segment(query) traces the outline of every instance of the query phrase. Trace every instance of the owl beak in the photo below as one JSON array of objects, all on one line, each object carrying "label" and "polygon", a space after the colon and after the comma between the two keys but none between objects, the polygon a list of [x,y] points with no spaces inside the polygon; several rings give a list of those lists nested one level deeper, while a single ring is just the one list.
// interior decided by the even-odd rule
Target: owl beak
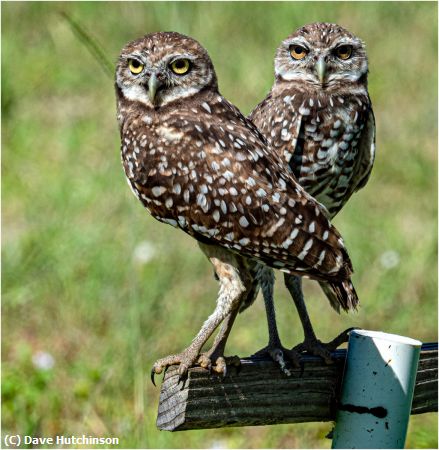
[{"label": "owl beak", "polygon": [[320,57],[317,62],[316,67],[316,71],[321,84],[323,85],[326,73],[326,63],[323,57]]},{"label": "owl beak", "polygon": [[161,82],[157,77],[156,73],[152,73],[152,74],[149,79],[148,84],[148,94],[150,101],[154,104],[157,91],[160,87],[162,83]]}]

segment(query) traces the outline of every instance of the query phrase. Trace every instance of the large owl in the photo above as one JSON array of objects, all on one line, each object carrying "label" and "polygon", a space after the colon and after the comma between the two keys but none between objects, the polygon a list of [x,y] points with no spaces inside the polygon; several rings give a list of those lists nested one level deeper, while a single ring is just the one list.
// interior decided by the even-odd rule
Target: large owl
[{"label": "large owl", "polygon": [[[283,41],[277,50],[275,60],[275,81],[269,94],[250,114],[250,118],[268,140],[270,152],[282,158],[284,167],[290,169],[304,189],[326,207],[328,218],[334,217],[352,195],[367,183],[373,165],[375,153],[375,122],[367,87],[368,63],[364,43],[348,31],[338,25],[327,23],[314,23],[301,28]],[[322,356],[329,362],[329,351],[343,339],[337,339],[326,345],[317,340],[304,304],[300,278],[286,273],[285,280],[297,307],[304,327],[305,339],[295,350],[306,350]],[[332,306],[338,311],[340,306],[326,286],[322,286]],[[270,299],[266,299],[270,315],[274,314]],[[280,350],[270,346],[266,350],[270,353]],[[274,327],[270,333],[277,333]]]},{"label": "large owl", "polygon": [[[135,195],[154,218],[187,233],[199,242],[201,248],[213,265],[220,284],[216,307],[190,345],[181,353],[160,359],[154,364],[153,373],[159,373],[170,364],[178,364],[182,376],[193,364],[210,365],[219,372],[225,372],[224,347],[236,314],[253,302],[260,281],[266,278],[267,267],[279,269],[291,274],[306,275],[324,282],[343,307],[355,306],[358,300],[350,279],[352,267],[340,235],[330,223],[320,205],[302,189],[290,174],[284,170],[282,158],[267,151],[267,142],[253,125],[231,104],[219,94],[215,71],[206,50],[195,40],[176,32],[150,34],[127,44],[119,57],[116,72],[117,115],[120,129],[122,161],[129,185]],[[209,353],[201,354],[202,346],[223,321],[223,326]]]}]

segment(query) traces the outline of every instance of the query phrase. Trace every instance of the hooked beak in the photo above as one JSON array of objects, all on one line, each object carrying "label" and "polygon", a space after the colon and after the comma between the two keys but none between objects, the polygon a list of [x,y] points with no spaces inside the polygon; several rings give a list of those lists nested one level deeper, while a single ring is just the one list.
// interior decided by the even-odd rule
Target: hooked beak
[{"label": "hooked beak", "polygon": [[160,87],[162,84],[160,80],[157,77],[156,73],[152,73],[151,77],[149,78],[148,85],[148,95],[150,100],[154,105],[157,91]]},{"label": "hooked beak", "polygon": [[316,70],[320,83],[323,85],[326,73],[326,65],[325,61],[323,57],[320,57],[317,62],[316,66]]}]

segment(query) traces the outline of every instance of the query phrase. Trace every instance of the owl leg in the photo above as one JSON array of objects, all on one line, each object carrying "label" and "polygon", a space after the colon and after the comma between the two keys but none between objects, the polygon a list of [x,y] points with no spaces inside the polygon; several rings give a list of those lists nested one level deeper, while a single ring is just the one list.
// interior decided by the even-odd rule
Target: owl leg
[{"label": "owl leg", "polygon": [[277,327],[276,319],[273,296],[273,290],[275,279],[273,270],[265,266],[261,265],[258,277],[263,294],[266,312],[269,336],[269,341],[268,345],[253,355],[256,356],[270,356],[272,360],[278,363],[281,369],[287,376],[292,375],[285,360],[285,356],[296,367],[298,367],[300,363],[300,354],[294,350],[289,350],[283,347],[281,343]]},{"label": "owl leg", "polygon": [[238,308],[236,308],[225,318],[210,350],[200,355],[198,362],[201,367],[207,368],[225,376],[227,372],[227,366],[232,365],[238,367],[240,366],[240,360],[238,356],[225,357],[224,354],[225,346],[229,335],[238,312]]},{"label": "owl leg", "polygon": [[317,338],[313,329],[310,318],[308,314],[304,300],[302,288],[302,278],[289,274],[285,274],[285,283],[289,291],[292,296],[302,324],[304,332],[304,342],[297,345],[292,349],[298,352],[306,351],[314,355],[322,357],[327,364],[333,363],[331,355],[331,351],[335,350],[342,343],[347,341],[349,332],[352,328],[346,330],[329,343],[323,343],[319,340]]},{"label": "owl leg", "polygon": [[[256,298],[259,291],[260,285],[257,275],[259,268],[259,264],[251,260],[245,260],[246,279],[252,278],[246,291],[244,300],[240,303],[239,310],[235,310],[225,318],[210,350],[200,356],[198,363],[203,367],[216,372],[221,373],[225,376],[226,372],[226,367],[232,365],[238,367],[240,366],[240,360],[238,356],[224,357],[224,350],[230,332],[238,312],[242,312],[252,304]],[[242,268],[240,272],[242,274]],[[216,275],[218,281],[219,279]]]},{"label": "owl leg", "polygon": [[242,258],[223,248],[211,245],[200,244],[200,247],[212,263],[220,281],[220,289],[216,307],[214,311],[205,322],[189,347],[179,354],[169,356],[156,361],[152,370],[152,375],[161,373],[165,368],[171,365],[179,364],[179,373],[181,377],[186,374],[189,367],[193,366],[197,360],[202,347],[222,321],[230,314],[239,309],[240,304],[244,298],[246,290],[251,286],[251,277],[246,277],[247,273]]}]

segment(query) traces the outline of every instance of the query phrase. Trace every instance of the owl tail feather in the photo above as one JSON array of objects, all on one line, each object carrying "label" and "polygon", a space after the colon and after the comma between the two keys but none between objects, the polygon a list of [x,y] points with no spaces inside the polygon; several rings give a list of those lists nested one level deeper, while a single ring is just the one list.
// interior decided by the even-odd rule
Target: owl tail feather
[{"label": "owl tail feather", "polygon": [[357,294],[353,285],[350,280],[342,280],[344,281],[332,282],[320,282],[321,287],[328,299],[332,307],[338,312],[340,312],[340,307],[346,312],[350,310],[357,309],[357,305],[359,304],[359,300]]}]

